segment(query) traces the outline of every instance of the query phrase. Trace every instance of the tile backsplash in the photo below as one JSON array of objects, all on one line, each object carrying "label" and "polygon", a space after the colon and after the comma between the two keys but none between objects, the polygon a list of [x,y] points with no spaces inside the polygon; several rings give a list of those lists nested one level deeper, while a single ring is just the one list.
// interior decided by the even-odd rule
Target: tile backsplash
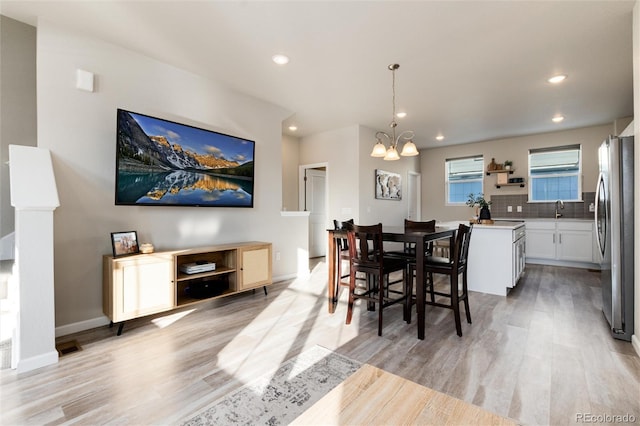
[{"label": "tile backsplash", "polygon": [[[544,202],[528,203],[528,195],[517,194],[519,195],[492,195],[490,199],[492,203],[490,208],[492,218],[555,218],[555,202]],[[564,218],[589,219],[594,218],[594,213],[589,211],[589,206],[595,202],[595,192],[583,192],[583,202],[564,202],[564,209],[560,210]],[[522,206],[522,212],[517,212],[517,206]],[[512,212],[508,212],[508,206],[512,206]]]}]

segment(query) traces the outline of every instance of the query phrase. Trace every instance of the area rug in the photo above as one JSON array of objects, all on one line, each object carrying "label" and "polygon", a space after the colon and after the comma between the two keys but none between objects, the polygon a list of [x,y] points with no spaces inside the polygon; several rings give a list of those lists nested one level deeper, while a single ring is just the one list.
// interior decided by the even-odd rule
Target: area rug
[{"label": "area rug", "polygon": [[362,364],[323,347],[315,346],[286,362],[274,373],[266,374],[215,402],[184,423],[187,426],[234,424],[255,425],[273,425],[288,424],[309,408],[331,390],[360,368]]}]

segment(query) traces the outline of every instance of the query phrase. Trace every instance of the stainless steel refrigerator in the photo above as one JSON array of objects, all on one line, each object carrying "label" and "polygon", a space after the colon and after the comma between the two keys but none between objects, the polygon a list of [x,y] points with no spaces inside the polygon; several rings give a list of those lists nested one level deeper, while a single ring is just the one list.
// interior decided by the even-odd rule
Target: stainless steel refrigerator
[{"label": "stainless steel refrigerator", "polygon": [[630,341],[633,333],[634,267],[634,153],[634,144],[633,137],[610,137],[599,147],[599,164],[600,170],[596,192],[596,206],[595,217],[598,247],[601,255],[603,312],[614,338]]}]

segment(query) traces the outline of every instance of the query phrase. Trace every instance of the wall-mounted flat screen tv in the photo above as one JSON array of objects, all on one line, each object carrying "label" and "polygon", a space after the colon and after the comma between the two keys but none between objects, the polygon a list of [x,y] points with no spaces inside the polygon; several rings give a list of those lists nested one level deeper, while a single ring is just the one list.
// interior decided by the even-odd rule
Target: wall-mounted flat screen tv
[{"label": "wall-mounted flat screen tv", "polygon": [[117,110],[116,205],[206,206],[221,207],[253,207],[254,179],[254,158],[255,142],[249,140],[124,110]]}]

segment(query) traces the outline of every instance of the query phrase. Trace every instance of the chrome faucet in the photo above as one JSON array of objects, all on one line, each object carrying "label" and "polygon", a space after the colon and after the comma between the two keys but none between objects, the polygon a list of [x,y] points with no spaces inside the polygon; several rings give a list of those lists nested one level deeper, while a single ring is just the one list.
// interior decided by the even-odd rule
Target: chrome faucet
[{"label": "chrome faucet", "polygon": [[556,219],[561,217],[563,216],[562,213],[559,213],[559,209],[564,209],[564,204],[562,200],[557,200],[555,203],[555,217]]}]

